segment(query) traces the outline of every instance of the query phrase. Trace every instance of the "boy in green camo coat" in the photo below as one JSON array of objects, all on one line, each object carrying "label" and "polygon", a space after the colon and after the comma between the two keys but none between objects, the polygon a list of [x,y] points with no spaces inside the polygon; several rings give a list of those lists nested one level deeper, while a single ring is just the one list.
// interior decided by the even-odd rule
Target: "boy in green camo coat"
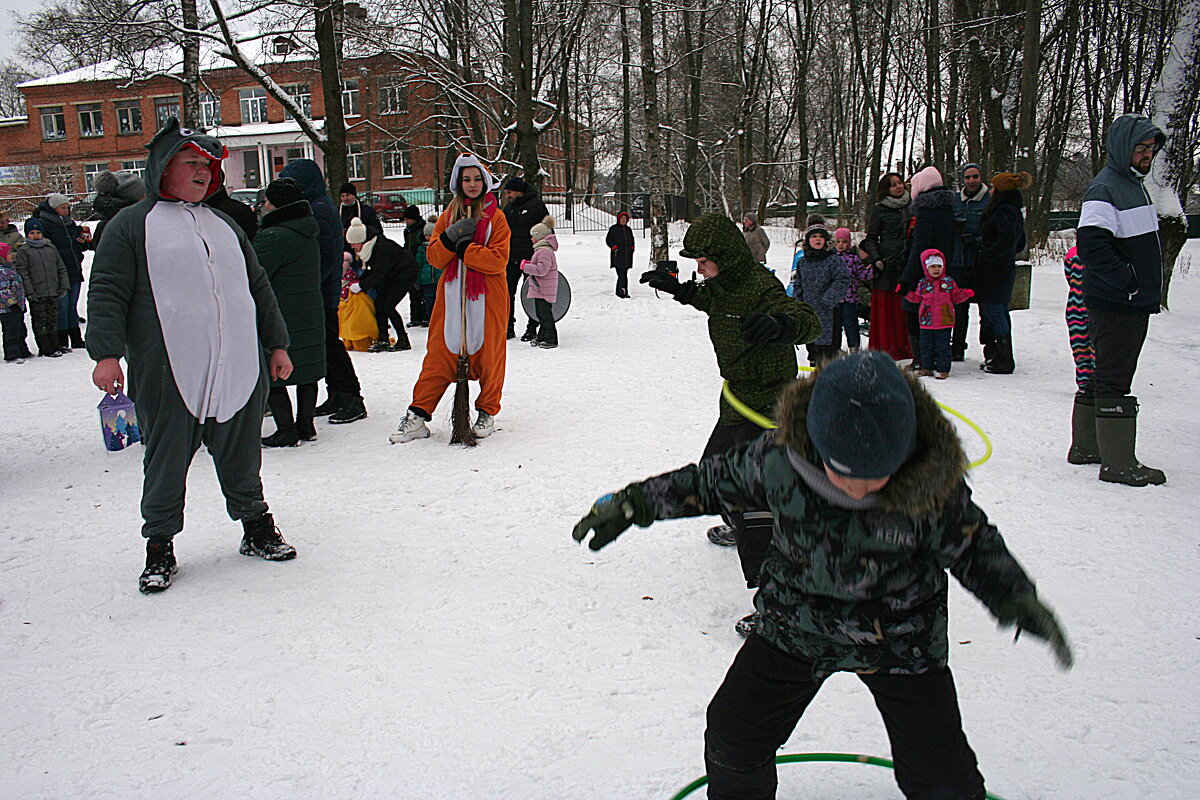
[{"label": "boy in green camo coat", "polygon": [[578,542],[594,532],[589,547],[599,550],[632,525],[744,507],[767,507],[774,517],[774,534],[762,568],[756,603],[762,621],[742,648],[709,707],[705,752],[710,798],[773,798],[776,787],[774,753],[784,744],[825,678],[837,671],[856,672],[871,691],[889,732],[899,787],[909,799],[982,800],[985,786],[963,731],[948,661],[946,570],[983,602],[998,620],[1051,642],[1061,666],[1070,667],[1072,655],[1053,614],[1038,601],[1035,587],[980,508],[973,503],[965,479],[967,459],[952,426],[913,377],[904,375],[885,353],[866,350],[831,363],[812,378],[792,385],[776,406],[780,428],[734,450],[629,486],[598,501],[572,532]]},{"label": "boy in green camo coat", "polygon": [[[685,234],[681,256],[695,259],[704,281],[681,283],[667,271],[653,270],[642,275],[641,282],[672,295],[677,301],[707,313],[709,334],[721,374],[735,397],[756,413],[769,416],[778,394],[797,379],[796,345],[813,341],[821,332],[821,323],[811,307],[787,295],[780,281],[753,257],[741,231],[731,219],[718,214],[702,214]],[[771,536],[772,522],[762,506],[752,506],[734,511],[716,510],[704,513],[721,513],[735,540],[714,542],[737,545],[743,573],[749,587],[757,587],[760,566]],[[706,445],[703,456],[720,453],[757,437],[763,428],[743,415],[721,394],[719,419]],[[739,622],[739,630],[750,630],[755,614]]]}]

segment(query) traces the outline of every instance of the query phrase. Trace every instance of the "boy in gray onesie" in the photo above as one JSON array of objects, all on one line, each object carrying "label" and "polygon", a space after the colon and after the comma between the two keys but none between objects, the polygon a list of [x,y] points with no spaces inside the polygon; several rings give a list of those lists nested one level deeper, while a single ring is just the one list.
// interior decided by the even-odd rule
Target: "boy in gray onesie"
[{"label": "boy in gray onesie", "polygon": [[291,373],[287,331],[268,280],[243,232],[228,216],[201,203],[221,187],[221,162],[228,152],[220,140],[182,127],[172,117],[147,145],[146,198],[120,211],[107,226],[92,266],[88,299],[88,353],[96,363],[92,381],[102,390],[114,394],[125,383],[119,359],[124,356],[129,367],[128,393],[136,403],[145,446],[142,512],[148,557],[138,587],[145,594],[167,589],[177,568],[171,538],[182,529],[187,470],[201,442],[211,453],[230,517],[243,523],[244,534],[239,552],[273,561],[295,558],[296,550],[282,539],[262,495],[260,430],[269,378],[285,378]]}]

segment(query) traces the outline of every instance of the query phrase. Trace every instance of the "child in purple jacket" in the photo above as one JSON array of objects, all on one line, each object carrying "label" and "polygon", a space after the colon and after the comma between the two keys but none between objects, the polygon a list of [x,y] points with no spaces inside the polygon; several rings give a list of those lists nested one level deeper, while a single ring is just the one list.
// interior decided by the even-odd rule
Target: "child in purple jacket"
[{"label": "child in purple jacket", "polygon": [[916,288],[906,295],[905,299],[919,305],[918,313],[920,350],[918,375],[927,377],[933,374],[931,368],[936,369],[936,379],[948,379],[951,366],[951,352],[950,339],[955,320],[955,305],[962,303],[974,295],[974,290],[959,288],[954,280],[946,274],[946,258],[940,250],[930,249],[922,252],[920,256],[924,277],[918,281]]},{"label": "child in purple jacket", "polygon": [[558,347],[558,338],[552,306],[557,299],[559,276],[555,253],[558,247],[557,240],[553,232],[554,222],[553,216],[546,216],[542,222],[531,227],[530,233],[533,244],[533,253],[530,259],[521,261],[520,268],[528,276],[529,286],[528,297],[533,300],[537,317],[536,323],[531,322],[530,328],[537,327],[536,335],[530,346],[551,349]]},{"label": "child in purple jacket", "polygon": [[[834,232],[834,246],[837,256],[843,261],[851,276],[851,284],[839,307],[840,328],[844,330],[849,351],[854,352],[860,349],[860,342],[858,312],[860,281],[874,279],[877,270],[872,266],[865,264],[859,256],[851,247],[851,231],[843,226]],[[833,345],[840,347],[840,330],[835,324]]]}]

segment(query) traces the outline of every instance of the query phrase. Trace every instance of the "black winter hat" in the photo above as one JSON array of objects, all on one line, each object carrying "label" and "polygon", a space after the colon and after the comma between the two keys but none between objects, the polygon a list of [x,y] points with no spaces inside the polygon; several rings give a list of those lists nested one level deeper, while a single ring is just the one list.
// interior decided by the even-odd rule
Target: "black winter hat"
[{"label": "black winter hat", "polygon": [[290,178],[279,178],[269,183],[265,191],[265,198],[276,208],[281,208],[292,203],[304,200],[305,196],[298,183]]},{"label": "black winter hat", "polygon": [[530,190],[529,184],[520,177],[512,177],[505,184],[505,190],[509,190],[523,193]]},{"label": "black winter hat", "polygon": [[413,204],[409,204],[405,209],[403,215],[403,219],[407,220],[425,222],[417,206]]},{"label": "black winter hat", "polygon": [[877,479],[893,475],[911,455],[916,442],[916,416],[913,393],[893,360],[883,351],[865,350],[831,362],[816,375],[806,420],[809,437],[822,461],[838,474],[856,479]]},{"label": "black winter hat", "polygon": [[346,182],[341,186],[340,191],[341,194],[349,194],[357,196],[357,190],[355,186],[350,182]]}]

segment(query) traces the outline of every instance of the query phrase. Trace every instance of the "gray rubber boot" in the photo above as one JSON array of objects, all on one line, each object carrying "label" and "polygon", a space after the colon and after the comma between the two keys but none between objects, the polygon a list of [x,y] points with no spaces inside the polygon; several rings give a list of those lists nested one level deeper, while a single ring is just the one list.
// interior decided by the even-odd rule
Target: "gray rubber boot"
[{"label": "gray rubber boot", "polygon": [[1164,484],[1167,476],[1161,471],[1141,464],[1135,454],[1138,405],[1136,397],[1128,396],[1117,398],[1097,398],[1095,402],[1096,434],[1102,458],[1099,480],[1139,487]]},{"label": "gray rubber boot", "polygon": [[1072,441],[1067,457],[1068,462],[1075,465],[1096,464],[1102,463],[1096,432],[1095,409],[1095,401],[1092,397],[1076,394],[1074,401],[1071,424],[1072,430]]}]

